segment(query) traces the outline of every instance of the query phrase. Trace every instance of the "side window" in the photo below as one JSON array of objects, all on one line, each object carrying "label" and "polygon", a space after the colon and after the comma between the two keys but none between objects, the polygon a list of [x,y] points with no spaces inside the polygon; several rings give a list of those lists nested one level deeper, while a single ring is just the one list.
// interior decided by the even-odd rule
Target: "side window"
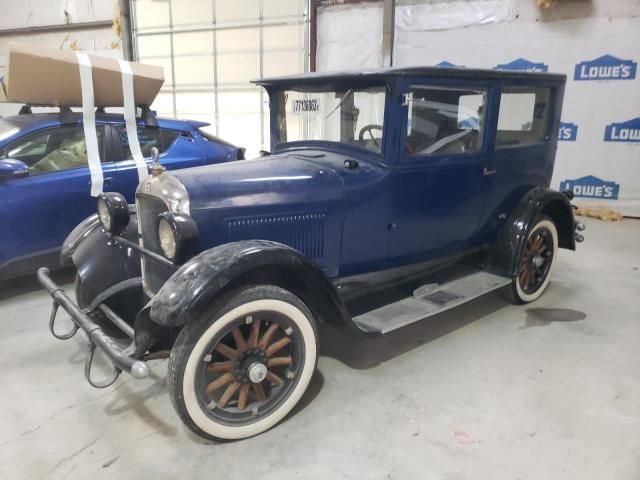
[{"label": "side window", "polygon": [[482,133],[484,129],[487,95],[485,90],[449,89],[432,87],[412,86],[408,95],[408,115],[407,134],[405,151],[407,155],[428,155],[453,154],[474,152],[482,149]]},{"label": "side window", "polygon": [[548,116],[550,97],[550,88],[525,88],[515,87],[503,89],[501,95],[496,141],[496,148],[500,148],[521,145],[527,145],[545,141],[547,133]]},{"label": "side window", "polygon": [[[137,129],[138,137],[142,153],[144,157],[150,157],[152,147],[158,148],[160,154],[169,149],[180,135],[180,131],[159,128],[147,127],[139,127]],[[119,135],[125,159],[132,159],[132,155],[130,149],[125,126],[116,126]]]},{"label": "side window", "polygon": [[[23,162],[28,166],[31,175],[88,166],[88,160],[83,126],[79,126],[66,126],[48,129],[32,134],[15,142],[6,149],[6,157],[14,158]],[[104,159],[104,126],[97,125],[98,146],[101,159]]]}]

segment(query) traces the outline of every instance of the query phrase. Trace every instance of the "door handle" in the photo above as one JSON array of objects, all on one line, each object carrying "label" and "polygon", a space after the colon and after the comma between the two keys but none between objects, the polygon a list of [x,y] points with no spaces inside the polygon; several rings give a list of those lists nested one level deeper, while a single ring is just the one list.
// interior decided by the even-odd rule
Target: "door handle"
[{"label": "door handle", "polygon": [[496,173],[496,172],[495,168],[494,170],[487,169],[485,166],[483,173],[484,176],[487,176],[492,175]]},{"label": "door handle", "polygon": [[[103,185],[108,185],[112,183],[113,181],[113,177],[104,177],[103,180]],[[91,185],[91,180],[90,181],[89,179],[88,184]]]}]

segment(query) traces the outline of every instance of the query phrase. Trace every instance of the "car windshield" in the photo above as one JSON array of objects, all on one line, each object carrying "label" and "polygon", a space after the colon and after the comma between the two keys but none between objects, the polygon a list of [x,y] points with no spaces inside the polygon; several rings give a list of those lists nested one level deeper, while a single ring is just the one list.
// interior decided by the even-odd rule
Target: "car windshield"
[{"label": "car windshield", "polygon": [[0,120],[0,141],[7,139],[12,136],[19,132],[20,130],[19,126],[10,122],[4,120]]},{"label": "car windshield", "polygon": [[279,143],[299,141],[325,141],[345,143],[381,153],[382,144],[385,98],[385,88],[381,86],[369,88],[353,88],[341,90],[332,89],[307,91],[300,89],[280,91],[277,95],[277,134]]}]

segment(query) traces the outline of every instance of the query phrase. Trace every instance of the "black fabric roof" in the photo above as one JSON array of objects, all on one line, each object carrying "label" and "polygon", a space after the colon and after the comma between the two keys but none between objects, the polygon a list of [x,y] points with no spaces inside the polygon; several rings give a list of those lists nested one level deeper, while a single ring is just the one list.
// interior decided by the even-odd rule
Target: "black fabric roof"
[{"label": "black fabric roof", "polygon": [[315,72],[282,76],[252,80],[255,84],[265,86],[316,84],[324,82],[333,83],[355,81],[388,81],[400,76],[419,76],[437,78],[465,78],[488,79],[520,79],[526,81],[543,81],[566,82],[566,75],[542,72],[529,72],[494,69],[481,69],[450,67],[392,67],[392,68],[349,71],[323,72]]}]

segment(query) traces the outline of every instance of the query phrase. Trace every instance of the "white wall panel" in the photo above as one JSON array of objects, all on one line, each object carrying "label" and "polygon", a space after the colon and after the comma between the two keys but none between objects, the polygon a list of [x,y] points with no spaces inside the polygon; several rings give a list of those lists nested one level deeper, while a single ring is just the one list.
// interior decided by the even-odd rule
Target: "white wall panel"
[{"label": "white wall panel", "polygon": [[6,2],[0,16],[0,30],[5,30],[28,27],[56,25],[63,25],[67,23],[78,23],[111,20],[114,14],[114,1],[108,0],[97,1],[93,0],[23,0]]},{"label": "white wall panel", "polygon": [[431,1],[423,3],[400,4],[396,7],[395,16],[396,30],[400,32],[438,30],[462,28],[470,26],[500,22],[509,20],[511,12],[512,0],[450,0],[448,1]]},{"label": "white wall panel", "polygon": [[355,5],[342,5],[319,8],[317,18],[317,49],[316,66],[318,71],[349,70],[355,68],[376,68],[382,66],[382,23],[383,13],[382,2],[377,3],[366,3]]}]

